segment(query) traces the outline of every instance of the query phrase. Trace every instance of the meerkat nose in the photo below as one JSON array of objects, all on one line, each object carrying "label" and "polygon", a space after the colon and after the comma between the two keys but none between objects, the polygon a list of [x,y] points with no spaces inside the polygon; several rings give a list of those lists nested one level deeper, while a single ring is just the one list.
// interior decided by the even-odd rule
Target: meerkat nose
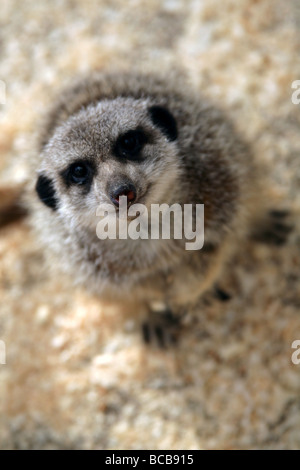
[{"label": "meerkat nose", "polygon": [[131,204],[135,201],[136,197],[136,189],[134,185],[130,183],[126,183],[128,184],[123,184],[119,186],[110,192],[110,198],[114,205],[119,206],[119,199],[122,195],[127,197],[127,205]]}]

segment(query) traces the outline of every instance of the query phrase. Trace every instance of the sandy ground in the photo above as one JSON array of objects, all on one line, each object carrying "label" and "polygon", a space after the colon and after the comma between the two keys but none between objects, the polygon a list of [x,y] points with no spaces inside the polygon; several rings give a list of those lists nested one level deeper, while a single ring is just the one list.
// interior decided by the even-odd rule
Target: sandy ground
[{"label": "sandy ground", "polygon": [[42,253],[24,221],[11,223],[0,229],[0,340],[6,344],[6,365],[0,365],[0,449],[300,449],[300,367],[291,362],[291,343],[300,337],[300,227],[297,223],[300,206],[299,124],[300,107],[291,103],[291,83],[300,77],[300,9],[297,1],[271,0],[210,1],[196,0],[61,1],[5,0],[1,3],[0,34],[0,79],[6,83],[7,103],[0,106],[0,190],[13,189],[30,177],[28,162],[40,114],[60,87],[78,73],[114,64],[124,66],[132,63],[155,68],[180,63],[199,89],[222,107],[226,108],[240,130],[253,145],[255,156],[265,168],[266,182],[273,188],[269,206],[288,207],[293,212],[295,231],[285,246],[280,247],[250,242],[228,268],[224,283],[233,297],[228,303],[208,299],[189,315],[180,343],[175,349],[159,351],[143,345],[138,325],[131,314],[103,304],[83,291],[73,289],[68,279],[53,279],[45,270]]}]

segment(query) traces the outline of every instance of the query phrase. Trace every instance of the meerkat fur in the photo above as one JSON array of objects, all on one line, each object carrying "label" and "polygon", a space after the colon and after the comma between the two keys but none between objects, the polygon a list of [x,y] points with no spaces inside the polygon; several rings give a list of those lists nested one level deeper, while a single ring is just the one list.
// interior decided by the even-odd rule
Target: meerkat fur
[{"label": "meerkat fur", "polygon": [[[59,265],[72,279],[105,299],[112,299],[124,302],[134,299],[152,310],[158,305],[175,311],[192,304],[221,277],[223,267],[246,236],[257,199],[258,185],[257,171],[249,147],[238,134],[228,118],[175,73],[163,78],[154,73],[122,72],[96,72],[82,78],[63,91],[46,116],[40,129],[38,147],[33,163],[36,173],[31,182],[30,190],[31,222],[44,245],[51,265]],[[109,202],[111,189],[124,183],[132,184],[136,191],[136,200],[148,207],[152,204],[204,204],[205,224],[203,249],[196,251],[184,250],[184,240],[99,240],[96,234],[96,209],[102,203]],[[130,132],[139,132],[139,154],[126,156],[118,151],[118,139]],[[78,163],[85,166],[88,177],[84,184],[75,184],[70,177],[70,169]]]}]

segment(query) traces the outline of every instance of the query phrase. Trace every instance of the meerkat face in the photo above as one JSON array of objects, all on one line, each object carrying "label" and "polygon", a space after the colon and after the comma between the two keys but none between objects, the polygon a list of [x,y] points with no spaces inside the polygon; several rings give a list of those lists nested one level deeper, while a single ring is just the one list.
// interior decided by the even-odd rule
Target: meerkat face
[{"label": "meerkat face", "polygon": [[91,105],[70,118],[57,129],[44,149],[36,188],[37,193],[42,202],[65,219],[71,220],[75,223],[88,228],[94,228],[96,223],[96,210],[102,204],[109,203],[118,208],[120,196],[127,196],[127,204],[142,203],[148,208],[153,203],[171,203],[171,199],[176,193],[176,181],[180,173],[177,139],[178,132],[175,119],[170,111],[147,100],[136,100],[132,98],[117,98],[113,100],[104,100],[95,105]]}]

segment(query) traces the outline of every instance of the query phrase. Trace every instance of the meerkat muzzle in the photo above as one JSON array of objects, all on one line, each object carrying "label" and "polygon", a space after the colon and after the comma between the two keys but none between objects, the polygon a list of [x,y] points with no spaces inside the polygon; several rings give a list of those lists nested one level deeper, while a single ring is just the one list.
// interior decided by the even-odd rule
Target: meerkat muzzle
[{"label": "meerkat muzzle", "polygon": [[130,183],[126,183],[128,184],[123,184],[119,186],[111,191],[110,192],[110,198],[114,205],[118,207],[119,205],[119,199],[122,195],[127,197],[127,205],[131,205],[136,199],[137,193],[136,194],[136,189],[134,185]]}]

